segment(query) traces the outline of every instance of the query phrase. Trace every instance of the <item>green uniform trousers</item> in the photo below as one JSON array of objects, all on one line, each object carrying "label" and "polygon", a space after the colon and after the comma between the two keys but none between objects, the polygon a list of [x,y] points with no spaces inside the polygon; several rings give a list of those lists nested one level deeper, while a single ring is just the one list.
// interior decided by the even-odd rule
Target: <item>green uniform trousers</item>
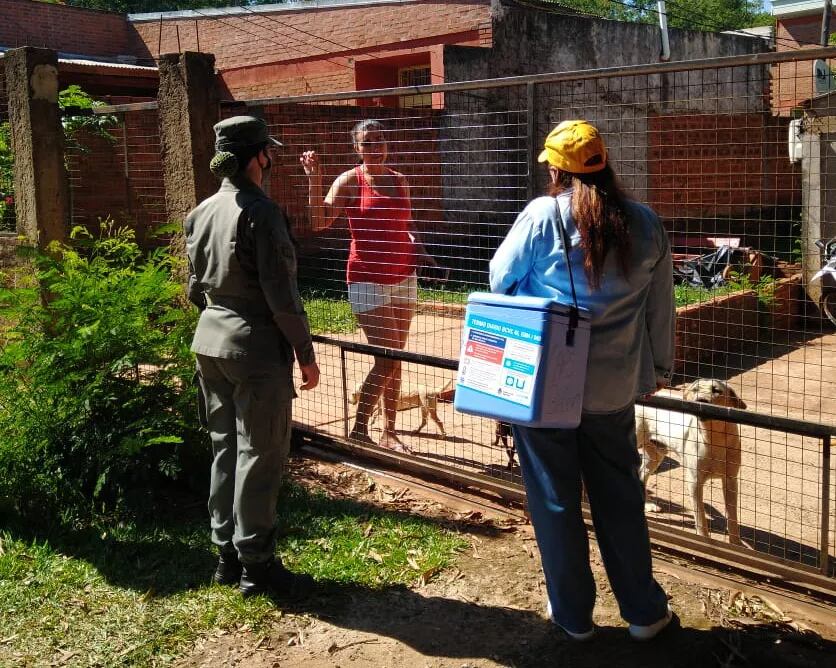
[{"label": "green uniform trousers", "polygon": [[266,364],[262,362],[216,358],[197,354],[197,369],[200,392],[199,405],[202,423],[210,433],[214,456],[211,471],[209,506],[213,542],[223,551],[237,550],[242,563],[263,562],[274,554],[276,535],[276,506],[282,476],[290,448],[291,400],[288,394],[288,370],[286,366]]}]

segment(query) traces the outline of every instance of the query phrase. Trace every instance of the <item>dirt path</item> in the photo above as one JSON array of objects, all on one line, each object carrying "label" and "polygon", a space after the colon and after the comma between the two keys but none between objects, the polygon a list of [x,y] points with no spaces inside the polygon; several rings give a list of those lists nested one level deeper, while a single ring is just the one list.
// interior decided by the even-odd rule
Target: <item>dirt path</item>
[{"label": "dirt path", "polygon": [[770,595],[764,598],[689,578],[689,570],[657,562],[658,576],[680,621],[649,645],[630,642],[607,583],[597,550],[592,551],[599,597],[594,618],[600,632],[593,642],[580,645],[569,640],[545,619],[543,610],[545,597],[537,549],[529,526],[522,519],[484,516],[479,512],[455,510],[415,491],[397,493],[384,482],[369,486],[366,474],[343,466],[306,460],[296,464],[295,479],[326,489],[333,496],[345,496],[436,519],[460,530],[470,540],[471,548],[461,555],[455,566],[423,586],[377,590],[344,586],[323,586],[313,598],[285,611],[266,634],[255,634],[246,629],[216,635],[198,642],[192,653],[178,664],[182,668],[205,666],[244,666],[256,668],[320,668],[344,666],[410,668],[482,668],[500,666],[780,666],[825,666],[836,656],[836,618]]}]

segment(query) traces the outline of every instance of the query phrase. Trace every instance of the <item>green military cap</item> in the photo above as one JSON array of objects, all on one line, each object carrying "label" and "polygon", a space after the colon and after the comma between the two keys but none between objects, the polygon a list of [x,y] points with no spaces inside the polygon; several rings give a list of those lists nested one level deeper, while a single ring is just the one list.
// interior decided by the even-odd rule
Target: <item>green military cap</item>
[{"label": "green military cap", "polygon": [[232,151],[260,144],[270,144],[276,146],[282,146],[281,142],[269,135],[267,125],[262,119],[252,116],[235,116],[221,121],[214,126],[216,137],[215,147],[217,152],[226,151]]},{"label": "green military cap", "polygon": [[268,134],[268,129],[266,124],[262,119],[251,116],[235,116],[217,123],[214,127],[216,138],[215,146],[216,152],[210,163],[210,170],[219,178],[231,177],[238,173],[241,166],[235,154],[241,152],[248,148],[263,145],[283,146],[280,142]]}]

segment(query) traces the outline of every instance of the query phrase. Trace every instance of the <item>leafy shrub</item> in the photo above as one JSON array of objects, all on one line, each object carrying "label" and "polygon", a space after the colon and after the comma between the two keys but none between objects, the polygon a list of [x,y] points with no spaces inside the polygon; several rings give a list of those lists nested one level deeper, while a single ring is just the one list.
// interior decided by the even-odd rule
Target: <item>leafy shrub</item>
[{"label": "leafy shrub", "polygon": [[163,248],[143,257],[131,230],[104,221],[98,239],[82,228],[73,229],[74,246],[53,245],[47,254],[32,253],[40,288],[0,289],[0,319],[12,323],[2,335],[6,342],[0,354],[0,502],[20,513],[56,511],[62,519],[134,505],[137,500],[148,501],[163,482],[182,475],[185,454],[200,451],[192,386],[193,362],[188,346],[194,322],[193,312],[181,308],[182,287],[170,277],[177,260]]},{"label": "leafy shrub", "polygon": [[59,92],[59,106],[63,113],[62,122],[65,138],[66,148],[84,153],[89,151],[77,141],[77,136],[80,132],[85,131],[90,134],[100,136],[114,143],[115,139],[107,130],[118,124],[118,119],[114,115],[92,114],[92,110],[98,107],[106,106],[104,102],[96,100],[89,95],[78,85],[71,85]]}]

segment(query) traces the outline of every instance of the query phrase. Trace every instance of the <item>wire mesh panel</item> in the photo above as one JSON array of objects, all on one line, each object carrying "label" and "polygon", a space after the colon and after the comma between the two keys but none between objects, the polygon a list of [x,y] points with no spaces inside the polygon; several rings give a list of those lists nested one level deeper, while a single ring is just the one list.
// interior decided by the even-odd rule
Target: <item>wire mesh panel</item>
[{"label": "wire mesh panel", "polygon": [[102,220],[111,219],[118,225],[134,227],[141,244],[151,243],[153,231],[166,221],[165,194],[162,172],[158,114],[155,108],[132,111],[123,111],[113,114],[64,118],[66,141],[65,153],[71,192],[72,223],[94,231]]},{"label": "wire mesh panel", "polygon": [[[314,331],[341,342],[365,342],[422,355],[453,359],[458,355],[461,322],[467,293],[487,287],[487,260],[526,198],[526,109],[488,104],[488,95],[446,94],[443,109],[433,96],[417,99],[410,95],[383,100],[389,107],[372,106],[364,99],[322,104],[272,104],[259,109],[286,147],[270,181],[270,191],[287,210],[300,247],[299,282]],[[382,410],[364,404],[367,394],[379,395],[393,363],[370,355],[349,353],[341,360],[339,347],[323,346],[319,352],[323,383],[315,397],[301,397],[296,419],[340,438],[357,428],[358,408],[364,440],[381,441],[430,460],[481,473],[517,478],[503,446],[494,444],[495,425],[452,412],[453,372],[408,362],[400,364],[400,391],[380,400]],[[307,151],[316,151],[317,174],[308,178],[299,158]],[[394,429],[387,430],[386,409],[386,403],[396,407]],[[330,189],[339,206],[326,208],[323,201]],[[358,148],[369,141],[378,144],[362,148],[367,162],[359,164]],[[385,164],[372,154],[386,148]]]},{"label": "wire mesh panel", "polygon": [[[603,131],[611,162],[629,195],[654,207],[667,228],[674,256],[678,319],[674,386],[661,395],[710,403],[755,414],[743,424],[679,414],[649,417],[646,453],[655,447],[657,460],[646,478],[654,527],[673,527],[732,542],[793,564],[814,566],[829,574],[834,553],[832,464],[820,435],[836,422],[836,331],[820,305],[824,291],[811,279],[826,258],[814,241],[836,237],[836,219],[830,207],[829,180],[836,180],[830,140],[829,97],[798,101],[792,110],[774,105],[777,69],[743,60],[729,66],[569,76],[551,82],[517,81],[483,88],[386,91],[384,96],[270,102],[259,109],[286,147],[270,181],[270,191],[287,209],[300,246],[299,281],[314,330],[323,337],[317,348],[324,378],[318,391],[301,396],[294,415],[305,428],[333,438],[406,451],[414,460],[519,484],[511,437],[491,421],[454,413],[451,404],[453,374],[438,359],[457,359],[466,294],[487,288],[487,263],[528,199],[545,191],[547,173],[536,168],[535,157],[548,131],[561,120],[584,117]],[[821,426],[818,432],[775,425],[779,417]],[[410,263],[423,249],[430,266],[417,262],[417,294],[412,290]],[[793,93],[787,68],[780,70],[782,99]],[[797,161],[790,161],[788,137],[801,136]],[[364,141],[380,154],[360,165]],[[805,87],[808,61],[791,71]],[[382,348],[404,352],[400,370]],[[389,413],[376,407],[381,388],[388,401]],[[358,122],[370,119],[381,122],[351,134]],[[360,353],[350,344],[378,346]]]}]

